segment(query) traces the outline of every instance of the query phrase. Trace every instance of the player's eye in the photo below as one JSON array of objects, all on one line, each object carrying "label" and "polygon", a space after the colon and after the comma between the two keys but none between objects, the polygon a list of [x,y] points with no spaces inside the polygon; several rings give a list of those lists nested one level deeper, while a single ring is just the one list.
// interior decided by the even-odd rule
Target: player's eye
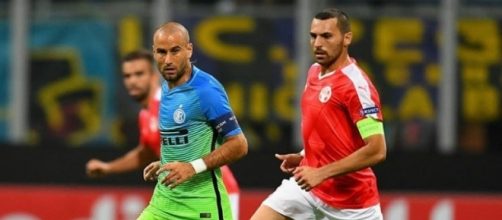
[{"label": "player's eye", "polygon": [[156,49],[156,53],[160,55],[164,55],[168,52],[164,49]]},{"label": "player's eye", "polygon": [[320,36],[326,39],[328,39],[332,37],[332,34],[328,33],[324,33]]},{"label": "player's eye", "polygon": [[179,53],[178,52],[182,49],[180,47],[176,47],[172,49],[169,51],[173,54]]}]

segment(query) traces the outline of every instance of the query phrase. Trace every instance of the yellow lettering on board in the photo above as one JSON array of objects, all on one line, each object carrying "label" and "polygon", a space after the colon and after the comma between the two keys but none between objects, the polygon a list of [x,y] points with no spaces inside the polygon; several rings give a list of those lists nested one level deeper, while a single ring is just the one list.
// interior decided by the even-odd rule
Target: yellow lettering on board
[{"label": "yellow lettering on board", "polygon": [[375,29],[375,49],[374,51],[376,59],[386,63],[392,62],[397,63],[418,63],[423,61],[423,55],[420,49],[416,46],[422,42],[423,34],[423,22],[419,19],[381,19],[376,22]]},{"label": "yellow lettering on board", "polygon": [[430,97],[426,89],[420,86],[412,86],[406,91],[399,107],[399,115],[401,120],[407,120],[415,118],[431,119],[432,120],[435,116],[434,107]]},{"label": "yellow lettering on board", "polygon": [[266,86],[262,83],[254,83],[251,85],[250,104],[249,108],[250,112],[250,118],[254,121],[262,121],[266,119],[268,111],[267,110],[267,90]]},{"label": "yellow lettering on board", "polygon": [[244,91],[243,87],[240,83],[234,82],[230,82],[225,84],[225,89],[229,98],[229,101],[232,109],[237,118],[242,118],[244,113]]},{"label": "yellow lettering on board", "polygon": [[500,40],[498,26],[497,22],[492,19],[470,19],[468,20],[461,20],[459,24],[459,32],[460,38],[458,52],[458,56],[462,65],[460,69],[463,89],[462,94],[462,107],[464,120],[478,122],[483,122],[498,119],[500,114],[500,96],[499,91],[490,78],[490,74],[489,70],[490,66],[499,64],[500,60]]},{"label": "yellow lettering on board", "polygon": [[250,17],[238,16],[219,16],[202,20],[195,29],[195,39],[197,40],[197,44],[201,51],[213,58],[228,62],[247,63],[252,61],[255,55],[253,50],[250,46],[230,44],[223,41],[219,38],[220,35],[230,33],[235,34],[250,33],[254,31],[255,27],[255,22]]}]

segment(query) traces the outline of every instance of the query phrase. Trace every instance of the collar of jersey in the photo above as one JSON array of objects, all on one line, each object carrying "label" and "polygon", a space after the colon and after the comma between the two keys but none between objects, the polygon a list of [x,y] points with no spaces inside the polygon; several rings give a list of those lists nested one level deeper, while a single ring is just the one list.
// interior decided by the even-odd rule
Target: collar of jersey
[{"label": "collar of jersey", "polygon": [[334,74],[337,70],[335,70],[330,72],[323,74],[325,75],[321,75],[321,72],[319,72],[318,79],[320,80],[324,78],[328,77]]},{"label": "collar of jersey", "polygon": [[330,76],[334,74],[339,70],[343,70],[342,71],[347,68],[351,66],[356,62],[355,59],[349,56],[348,58],[349,58],[350,63],[347,65],[338,69],[332,71],[324,74],[325,75],[321,75],[321,72],[319,72],[318,77],[319,80],[321,80]]}]

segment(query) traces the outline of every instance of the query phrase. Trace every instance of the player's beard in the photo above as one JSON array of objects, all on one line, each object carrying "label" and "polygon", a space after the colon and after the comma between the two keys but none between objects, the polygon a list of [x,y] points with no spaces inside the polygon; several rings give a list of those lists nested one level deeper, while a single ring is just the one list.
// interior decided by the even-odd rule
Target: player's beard
[{"label": "player's beard", "polygon": [[343,42],[342,40],[338,46],[339,47],[333,48],[335,49],[332,54],[329,54],[329,52],[326,52],[326,59],[323,61],[317,60],[316,62],[318,63],[326,69],[329,69],[332,65],[336,63],[336,62],[340,57],[342,53],[343,49]]},{"label": "player's beard", "polygon": [[150,91],[150,87],[147,87],[145,90],[140,93],[139,93],[135,95],[130,95],[132,98],[133,99],[138,102],[142,103],[143,101],[147,99],[149,94],[148,91]]},{"label": "player's beard", "polygon": [[183,75],[183,71],[182,70],[178,70],[174,75],[163,74],[164,79],[169,82],[174,83],[178,81],[182,76]]},{"label": "player's beard", "polygon": [[174,76],[166,74],[162,74],[165,80],[171,83],[175,83],[178,82],[185,73],[187,70],[187,62],[182,62],[184,63],[180,63],[180,68],[177,70],[175,75]]},{"label": "player's beard", "polygon": [[141,94],[141,96],[137,95],[139,96],[133,96],[133,99],[138,102],[141,103],[148,98],[148,94],[144,93],[146,94]]}]

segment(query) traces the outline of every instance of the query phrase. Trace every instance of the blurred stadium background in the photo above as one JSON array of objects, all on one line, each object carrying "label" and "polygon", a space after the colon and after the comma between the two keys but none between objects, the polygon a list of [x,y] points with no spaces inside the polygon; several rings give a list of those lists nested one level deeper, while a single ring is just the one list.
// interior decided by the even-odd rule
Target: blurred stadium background
[{"label": "blurred stadium background", "polygon": [[233,107],[249,140],[250,151],[247,157],[231,166],[242,188],[241,219],[248,219],[264,197],[276,187],[284,176],[272,154],[298,151],[300,146],[298,138],[297,93],[302,90],[305,71],[311,62],[308,35],[312,14],[322,8],[335,6],[344,10],[351,16],[354,38],[350,52],[367,71],[379,89],[383,105],[388,152],[387,161],[375,167],[382,196],[382,210],[387,220],[441,220],[502,219],[502,32],[502,0],[496,0],[258,0],[72,0],[0,0],[0,220],[73,219],[134,219],[148,201],[153,185],[142,181],[140,172],[97,180],[87,179],[84,171],[85,163],[91,156],[111,160],[137,144],[137,112],[139,108],[126,94],[119,75],[119,58],[126,52],[143,47],[150,48],[154,27],[168,20],[177,20],[189,27],[195,47],[194,60],[197,65],[214,74],[226,87]]}]

